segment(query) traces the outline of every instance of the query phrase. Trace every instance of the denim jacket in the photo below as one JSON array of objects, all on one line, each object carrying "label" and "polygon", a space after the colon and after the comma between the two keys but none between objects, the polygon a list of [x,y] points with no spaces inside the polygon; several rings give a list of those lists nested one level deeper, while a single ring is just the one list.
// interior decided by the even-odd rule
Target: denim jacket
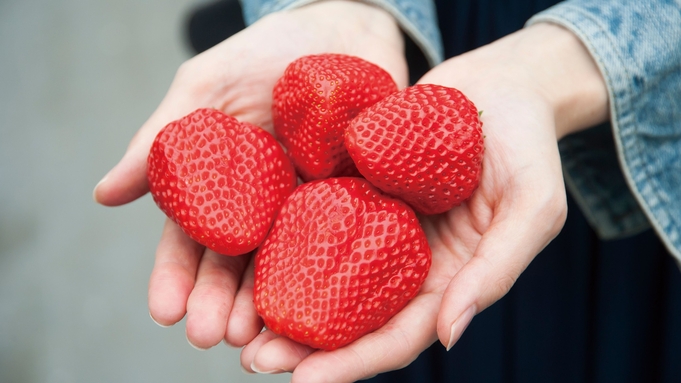
[{"label": "denim jacket", "polygon": [[[549,22],[563,26],[580,38],[595,60],[605,80],[609,92],[611,123],[565,137],[559,144],[566,183],[592,226],[603,239],[612,239],[634,234],[652,226],[672,255],[681,263],[681,0],[567,0],[536,15],[527,22],[527,26],[541,22]],[[382,8],[392,14],[405,32],[421,49],[432,66],[442,61],[442,49],[434,4],[427,0],[363,0]],[[242,0],[245,19],[248,24],[271,12],[295,8],[318,0]]]}]

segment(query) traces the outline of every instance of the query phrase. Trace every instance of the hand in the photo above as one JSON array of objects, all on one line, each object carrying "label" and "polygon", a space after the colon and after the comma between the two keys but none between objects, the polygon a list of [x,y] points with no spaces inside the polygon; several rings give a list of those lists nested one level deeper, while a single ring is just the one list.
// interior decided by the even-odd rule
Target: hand
[{"label": "hand", "polygon": [[585,49],[569,32],[553,25],[540,25],[524,30],[483,48],[449,60],[430,71],[419,81],[454,87],[463,91],[481,109],[486,149],[479,188],[468,201],[445,214],[423,218],[422,223],[433,252],[433,265],[419,294],[382,328],[345,347],[329,352],[317,351],[266,331],[244,348],[241,359],[244,368],[267,372],[293,371],[292,382],[350,382],[370,377],[378,373],[406,366],[438,338],[447,349],[452,347],[475,315],[505,295],[528,264],[560,231],[567,215],[566,198],[557,141],[564,134],[593,125],[607,119],[607,97],[604,83]]},{"label": "hand", "polygon": [[[94,197],[101,204],[111,206],[125,204],[148,192],[146,177],[146,159],[155,136],[162,127],[200,107],[215,107],[241,120],[253,123],[271,131],[271,97],[274,84],[289,63],[302,55],[329,52],[351,54],[378,64],[389,72],[400,87],[407,86],[407,71],[400,31],[392,17],[378,8],[350,1],[327,1],[293,10],[269,15],[215,47],[181,65],[165,98],[132,140],[124,157],[95,188]],[[252,268],[249,255],[226,258],[191,241],[173,222],[167,221],[158,248],[149,286],[149,307],[152,318],[161,325],[173,325],[187,314],[186,329],[188,341],[198,348],[209,348],[224,339],[232,345],[241,346],[252,340],[262,330],[262,323],[252,307]]]}]

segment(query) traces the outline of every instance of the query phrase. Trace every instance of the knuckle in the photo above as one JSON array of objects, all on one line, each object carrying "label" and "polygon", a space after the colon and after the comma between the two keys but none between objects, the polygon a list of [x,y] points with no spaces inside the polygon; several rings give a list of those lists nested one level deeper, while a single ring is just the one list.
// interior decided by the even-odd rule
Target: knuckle
[{"label": "knuckle", "polygon": [[498,299],[502,297],[509,292],[512,287],[517,279],[517,277],[509,274],[505,273],[500,275],[495,284]]},{"label": "knuckle", "polygon": [[201,68],[200,57],[196,56],[183,62],[176,71],[175,76],[173,82],[177,84],[190,85],[195,83],[199,80],[203,78],[202,74],[205,72]]},{"label": "knuckle", "polygon": [[546,193],[540,196],[535,196],[533,201],[535,216],[538,220],[538,221],[543,223],[547,234],[551,239],[558,235],[558,234],[562,229],[567,218],[567,200],[564,188],[558,188],[548,193]]},{"label": "knuckle", "polygon": [[180,65],[177,70],[175,76],[175,81],[181,81],[186,78],[192,73],[193,73],[193,67],[194,67],[193,63],[193,59],[189,59],[181,64]]},{"label": "knuckle", "polygon": [[549,227],[549,233],[552,239],[559,234],[563,227],[567,218],[567,214],[568,210],[566,197],[564,191],[561,193],[554,193],[553,197],[549,202],[549,206],[547,206],[546,212],[551,215],[550,220],[552,223]]}]

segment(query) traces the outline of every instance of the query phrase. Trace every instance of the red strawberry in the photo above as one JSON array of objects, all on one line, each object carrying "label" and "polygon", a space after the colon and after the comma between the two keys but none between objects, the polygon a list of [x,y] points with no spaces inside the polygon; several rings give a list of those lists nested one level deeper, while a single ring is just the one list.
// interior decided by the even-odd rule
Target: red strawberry
[{"label": "red strawberry", "polygon": [[337,54],[322,54],[302,57],[289,65],[275,86],[273,93],[273,120],[275,133],[286,149],[300,177],[306,181],[337,176],[359,175],[343,144],[343,133],[351,119],[364,109],[391,93],[397,91],[397,87],[390,75],[378,66],[356,57]]},{"label": "red strawberry", "polygon": [[344,177],[315,181],[299,186],[284,204],[267,238],[256,254],[254,297],[255,306],[268,328],[277,333],[316,348],[331,350],[341,347],[382,326],[415,296],[427,275],[431,262],[431,252],[424,233],[412,209],[402,201],[384,195],[363,178]]},{"label": "red strawberry", "polygon": [[480,119],[475,105],[456,89],[425,84],[410,87],[389,96],[364,111],[354,119],[346,131],[345,144],[358,169],[364,177],[380,189],[407,202],[418,212],[425,214],[436,214],[444,212],[468,199],[477,187],[480,179],[484,145]]},{"label": "red strawberry", "polygon": [[241,122],[215,109],[200,109],[179,120],[171,123],[159,132],[149,153],[147,174],[151,193],[158,206],[194,240],[221,254],[230,255],[240,255],[255,249],[264,239],[278,210],[285,199],[295,189],[296,177],[293,168],[283,150],[272,135],[256,126]]}]

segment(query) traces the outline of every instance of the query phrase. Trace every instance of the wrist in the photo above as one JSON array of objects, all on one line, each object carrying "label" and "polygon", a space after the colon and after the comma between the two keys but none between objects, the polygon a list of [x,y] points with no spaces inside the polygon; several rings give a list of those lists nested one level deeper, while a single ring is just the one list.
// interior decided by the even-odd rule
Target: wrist
[{"label": "wrist", "polygon": [[598,67],[586,48],[574,34],[560,26],[546,23],[538,23],[517,33],[515,55],[527,69],[533,86],[547,101],[554,111],[556,135],[558,139],[570,134],[593,126],[608,120],[609,116],[607,88]]}]

